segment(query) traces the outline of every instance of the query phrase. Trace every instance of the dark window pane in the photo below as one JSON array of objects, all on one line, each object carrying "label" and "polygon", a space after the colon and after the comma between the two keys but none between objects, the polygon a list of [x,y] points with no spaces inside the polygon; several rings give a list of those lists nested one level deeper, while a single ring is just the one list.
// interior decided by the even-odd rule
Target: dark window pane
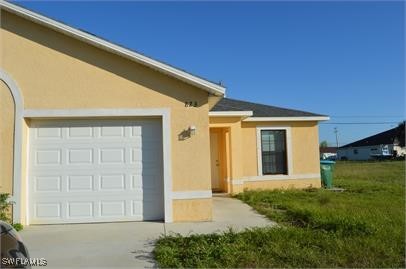
[{"label": "dark window pane", "polygon": [[287,174],[287,166],[286,143],[286,130],[261,130],[261,142],[262,164],[262,170],[264,175],[269,174]]}]

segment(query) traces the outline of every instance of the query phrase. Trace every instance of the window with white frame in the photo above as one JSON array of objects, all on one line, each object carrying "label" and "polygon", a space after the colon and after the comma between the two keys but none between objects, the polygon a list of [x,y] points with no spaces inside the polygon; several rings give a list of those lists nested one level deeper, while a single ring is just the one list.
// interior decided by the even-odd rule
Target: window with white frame
[{"label": "window with white frame", "polygon": [[292,159],[291,130],[291,126],[275,126],[263,127],[257,126],[257,153],[258,175],[261,176],[271,177],[274,175],[279,177],[281,175],[291,175],[293,166]]},{"label": "window with white frame", "polygon": [[287,155],[286,130],[261,130],[261,150],[262,172],[263,175],[282,174],[288,174]]}]

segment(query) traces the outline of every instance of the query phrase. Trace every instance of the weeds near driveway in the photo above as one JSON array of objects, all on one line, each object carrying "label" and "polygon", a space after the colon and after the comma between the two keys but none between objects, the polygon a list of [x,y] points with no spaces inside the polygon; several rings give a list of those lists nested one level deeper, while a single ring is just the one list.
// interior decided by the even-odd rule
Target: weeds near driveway
[{"label": "weeds near driveway", "polygon": [[0,220],[4,221],[11,224],[17,231],[19,231],[23,229],[23,225],[19,223],[12,223],[11,212],[11,210],[12,202],[9,201],[10,195],[7,193],[0,193]]},{"label": "weeds near driveway", "polygon": [[334,186],[345,188],[345,192],[333,192],[321,189],[299,190],[247,191],[236,196],[269,218],[281,224],[279,228],[257,228],[238,233],[229,231],[222,234],[196,235],[185,237],[179,235],[163,237],[157,243],[154,254],[161,267],[380,267],[405,267],[404,253],[405,247],[405,166],[403,161],[390,162],[340,162],[336,165]]}]

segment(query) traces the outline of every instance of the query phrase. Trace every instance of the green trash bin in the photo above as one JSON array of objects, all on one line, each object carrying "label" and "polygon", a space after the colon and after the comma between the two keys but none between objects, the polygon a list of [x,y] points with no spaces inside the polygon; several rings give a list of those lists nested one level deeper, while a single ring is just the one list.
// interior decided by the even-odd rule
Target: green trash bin
[{"label": "green trash bin", "polygon": [[335,162],[333,161],[325,160],[321,160],[320,163],[321,172],[321,176],[322,182],[324,187],[329,189],[332,188],[333,180],[333,176],[334,166]]}]

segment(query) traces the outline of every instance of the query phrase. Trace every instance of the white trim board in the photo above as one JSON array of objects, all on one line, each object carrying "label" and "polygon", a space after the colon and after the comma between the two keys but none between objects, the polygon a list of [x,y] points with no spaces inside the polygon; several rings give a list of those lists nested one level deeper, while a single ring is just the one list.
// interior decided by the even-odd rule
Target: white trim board
[{"label": "white trim board", "polygon": [[244,177],[240,179],[233,180],[230,182],[234,185],[241,185],[245,183],[246,182],[258,182],[271,181],[292,180],[316,179],[320,178],[320,173],[315,173],[313,174],[302,174],[282,175],[272,175],[260,176]]},{"label": "white trim board", "polygon": [[302,174],[282,175],[271,175],[261,176],[245,177],[240,180],[243,180],[245,182],[251,182],[264,181],[283,180],[293,180],[298,179],[296,180],[307,179],[320,178],[320,173],[316,173],[312,174]]},{"label": "white trim board", "polygon": [[193,199],[197,199],[212,198],[212,191],[210,190],[203,190],[199,191],[176,191],[172,192],[172,199],[175,200]]},{"label": "white trim board", "polygon": [[292,144],[291,127],[289,126],[282,126],[262,127],[258,126],[256,129],[257,137],[257,171],[258,175],[263,176],[262,163],[261,141],[261,131],[264,130],[285,130],[286,132],[286,143],[287,163],[287,168],[289,177],[292,173],[293,169],[293,163]]},{"label": "white trim board", "polygon": [[249,117],[253,115],[253,112],[251,111],[211,111],[210,113],[209,111],[209,116],[212,117]]},{"label": "white trim board", "polygon": [[24,110],[23,115],[24,117],[33,118],[64,118],[87,117],[113,117],[152,116],[161,116],[166,115],[170,113],[170,109],[166,108],[152,108],[144,109],[139,109],[28,109]]},{"label": "white trim board", "polygon": [[164,182],[164,201],[165,222],[169,223],[173,222],[173,216],[172,193],[172,167],[171,144],[171,118],[170,111],[165,109],[162,113],[162,124],[163,146],[163,156],[164,164],[163,168]]},{"label": "white trim board", "polygon": [[140,54],[107,41],[69,26],[51,19],[6,1],[0,0],[0,7],[12,13],[57,31],[64,34],[80,40],[84,42],[110,52],[121,56],[159,71],[167,75],[174,77],[187,83],[207,91],[218,96],[224,96],[226,88],[224,87],[209,81],[190,74],[186,72]]},{"label": "white trim board", "polygon": [[243,120],[243,121],[250,122],[256,122],[267,121],[271,122],[290,121],[326,121],[330,119],[329,117],[323,116],[318,116],[316,117],[250,117]]},{"label": "white trim board", "polygon": [[20,92],[19,88],[16,83],[5,71],[0,68],[0,78],[7,86],[9,88],[14,101],[14,140],[13,163],[13,192],[10,200],[14,202],[13,207],[13,223],[19,223],[23,222],[23,217],[21,212],[22,196],[22,187],[21,183],[22,177],[22,144],[23,140],[22,136],[23,122],[23,114],[24,104],[23,97]]},{"label": "white trim board", "polygon": [[[25,152],[21,152],[22,156],[26,155],[25,156],[25,178],[20,179],[23,181],[25,180],[25,192],[24,194],[26,199],[25,200],[26,202],[24,206],[25,206],[25,213],[26,211],[25,218],[25,223],[27,226],[30,222],[29,209],[29,192],[30,184],[29,180],[30,156],[30,143],[31,145],[30,137],[30,133],[31,131],[28,125],[29,124],[24,123],[24,129],[26,130],[26,134],[25,139],[26,137],[26,143]],[[23,188],[20,189],[23,190]]]},{"label": "white trim board", "polygon": [[233,185],[243,185],[244,184],[244,180],[242,179],[237,179],[228,181],[229,182]]}]

